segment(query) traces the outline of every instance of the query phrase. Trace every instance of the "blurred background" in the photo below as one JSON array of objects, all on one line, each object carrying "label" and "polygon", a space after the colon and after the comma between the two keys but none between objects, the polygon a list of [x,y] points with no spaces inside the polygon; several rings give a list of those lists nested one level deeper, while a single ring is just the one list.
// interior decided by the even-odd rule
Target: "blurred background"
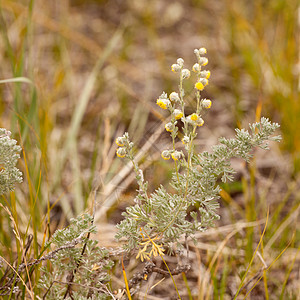
[{"label": "blurred background", "polygon": [[[287,278],[283,294],[295,295],[299,292],[299,258],[298,254],[300,234],[299,230],[300,112],[300,6],[298,0],[247,1],[241,0],[185,0],[176,1],[158,0],[98,1],[94,0],[22,1],[5,0],[0,3],[1,40],[0,45],[0,79],[23,77],[19,81],[0,85],[0,126],[10,130],[23,148],[21,167],[25,181],[17,187],[15,194],[0,201],[9,207],[23,233],[28,225],[38,241],[48,227],[50,232],[68,224],[69,219],[85,211],[91,211],[96,199],[96,219],[99,229],[98,239],[102,245],[114,246],[115,224],[122,219],[121,213],[133,200],[136,186],[130,164],[115,157],[115,138],[127,131],[136,145],[138,157],[152,191],[161,184],[166,184],[171,176],[172,164],[161,160],[160,153],[171,141],[163,129],[167,114],[155,104],[158,96],[163,92],[177,91],[178,79],[169,67],[181,56],[185,61],[185,66],[190,69],[195,62],[194,48],[206,47],[209,61],[207,67],[211,72],[211,81],[202,96],[212,100],[212,107],[205,117],[205,125],[198,130],[199,141],[197,145],[199,150],[209,150],[220,136],[233,137],[235,128],[245,127],[264,116],[281,125],[282,143],[270,143],[270,151],[256,150],[252,164],[234,161],[237,182],[223,185],[220,214],[221,218],[216,228],[240,222],[258,222],[265,219],[269,208],[269,224],[265,236],[267,246],[265,259],[269,265],[288,244],[287,254],[278,262],[274,271],[284,270],[283,274],[271,277],[271,290],[280,295],[283,281]],[[244,250],[238,264],[229,259],[234,275],[250,260],[262,230],[246,226],[232,242],[230,247]],[[13,258],[10,249],[14,243],[7,215],[1,210],[0,220],[3,255]],[[189,104],[188,110],[193,111],[193,80],[185,86]],[[203,263],[208,262],[212,249],[202,245],[196,250],[204,253]],[[210,241],[211,236],[203,236],[200,240],[208,245],[217,241]],[[225,237],[218,231],[217,240],[221,241]],[[258,272],[261,262],[256,263]]]}]

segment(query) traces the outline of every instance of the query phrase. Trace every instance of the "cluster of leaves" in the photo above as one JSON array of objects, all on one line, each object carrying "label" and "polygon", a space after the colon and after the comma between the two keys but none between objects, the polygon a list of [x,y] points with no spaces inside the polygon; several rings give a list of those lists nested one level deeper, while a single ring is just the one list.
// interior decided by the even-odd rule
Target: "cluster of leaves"
[{"label": "cluster of leaves", "polygon": [[[46,248],[52,244],[58,250],[50,260],[50,266],[40,268],[43,274],[39,281],[39,286],[43,291],[44,299],[86,299],[90,298],[95,299],[106,299],[110,298],[111,293],[108,286],[109,281],[108,270],[112,269],[113,263],[109,258],[108,251],[97,246],[97,241],[89,239],[89,235],[96,232],[96,227],[93,225],[92,218],[88,213],[71,220],[71,224],[66,228],[61,230],[57,230],[52,237]],[[78,239],[81,241],[74,247],[72,243]],[[73,247],[68,247],[69,244]]]}]

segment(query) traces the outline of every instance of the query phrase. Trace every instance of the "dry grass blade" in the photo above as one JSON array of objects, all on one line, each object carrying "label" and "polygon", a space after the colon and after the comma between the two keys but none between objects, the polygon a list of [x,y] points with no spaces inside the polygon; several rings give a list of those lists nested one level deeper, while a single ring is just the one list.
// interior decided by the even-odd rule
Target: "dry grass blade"
[{"label": "dry grass blade", "polygon": [[3,80],[0,80],[0,84],[3,83],[12,83],[17,82],[24,83],[33,84],[33,83],[29,78],[23,77],[16,77],[14,78],[7,79]]}]

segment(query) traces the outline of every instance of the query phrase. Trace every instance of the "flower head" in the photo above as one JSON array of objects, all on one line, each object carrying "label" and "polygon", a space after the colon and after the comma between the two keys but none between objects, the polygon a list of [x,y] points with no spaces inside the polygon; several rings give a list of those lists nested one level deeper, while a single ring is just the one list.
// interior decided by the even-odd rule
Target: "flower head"
[{"label": "flower head", "polygon": [[200,78],[200,80],[199,81],[203,84],[204,88],[207,84],[208,86],[208,80],[205,78]]},{"label": "flower head", "polygon": [[164,150],[161,154],[162,158],[165,160],[169,160],[171,156],[170,157],[170,152],[168,150]]},{"label": "flower head", "polygon": [[197,121],[199,117],[196,113],[194,113],[190,115],[191,120],[193,121]]},{"label": "flower head", "polygon": [[176,120],[181,119],[183,116],[183,112],[181,110],[177,109],[175,109],[173,113],[175,117]]},{"label": "flower head", "polygon": [[171,69],[174,73],[175,71],[175,73],[180,71],[181,67],[179,64],[172,64]]},{"label": "flower head", "polygon": [[190,71],[187,69],[183,69],[182,72],[182,78],[185,79],[186,79],[190,77]]},{"label": "flower head", "polygon": [[177,102],[181,100],[180,99],[179,96],[177,92],[172,92],[169,96],[170,100],[173,101]]},{"label": "flower head", "polygon": [[208,63],[208,59],[205,57],[201,57],[199,62],[201,66],[206,66]]},{"label": "flower head", "polygon": [[207,99],[203,99],[201,103],[202,107],[208,109],[210,108],[212,103],[211,100]]},{"label": "flower head", "polygon": [[196,125],[197,126],[202,126],[204,124],[204,120],[198,115],[196,113],[192,113],[194,114],[189,115],[186,119],[187,122],[194,126]]},{"label": "flower head", "polygon": [[161,98],[157,99],[157,102],[156,102],[158,106],[159,106],[163,109],[167,109],[169,105],[170,106],[171,105],[170,101],[167,99],[162,99]]},{"label": "flower head", "polygon": [[175,150],[171,155],[172,159],[175,161],[176,161],[181,158],[182,154],[181,152]]},{"label": "flower head", "polygon": [[188,136],[184,136],[182,140],[183,145],[184,144],[188,144],[190,141],[190,140]]},{"label": "flower head", "polygon": [[202,91],[204,89],[204,85],[199,81],[195,84],[195,88],[200,91]]},{"label": "flower head", "polygon": [[207,52],[206,48],[203,47],[199,49],[199,54],[202,55],[206,54]]},{"label": "flower head", "polygon": [[117,145],[121,147],[122,147],[126,144],[125,143],[124,137],[118,137],[115,142],[116,142]]},{"label": "flower head", "polygon": [[200,72],[201,68],[199,64],[197,63],[196,62],[193,66],[192,70],[196,73]]},{"label": "flower head", "polygon": [[181,58],[179,58],[177,59],[177,63],[181,68],[183,66],[184,62],[185,61]]},{"label": "flower head", "polygon": [[121,158],[125,157],[126,153],[126,149],[123,147],[119,147],[116,152],[117,156]]},{"label": "flower head", "polygon": [[165,129],[169,132],[172,132],[174,129],[174,124],[173,124],[170,122],[165,125]]},{"label": "flower head", "polygon": [[209,79],[211,74],[209,70],[204,70],[206,71],[201,71],[200,73],[200,77],[204,78]]},{"label": "flower head", "polygon": [[196,121],[196,125],[200,127],[203,126],[204,122],[204,121],[200,116]]}]

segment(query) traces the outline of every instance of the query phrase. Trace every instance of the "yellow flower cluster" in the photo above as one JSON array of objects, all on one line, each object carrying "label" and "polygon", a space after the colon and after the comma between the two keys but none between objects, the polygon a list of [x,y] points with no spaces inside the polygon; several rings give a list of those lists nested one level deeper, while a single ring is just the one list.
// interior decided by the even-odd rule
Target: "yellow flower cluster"
[{"label": "yellow flower cluster", "polygon": [[116,138],[115,143],[116,141],[116,143],[119,147],[116,152],[117,156],[121,158],[125,157],[127,153],[126,147],[125,145],[127,140],[125,136],[120,137]]},{"label": "yellow flower cluster", "polygon": [[[170,92],[169,98],[165,92],[157,99],[156,104],[163,109],[168,109],[172,116],[172,120],[164,125],[167,132],[171,132],[173,140],[177,135],[177,120],[181,120],[184,124],[185,130],[189,130],[185,127],[189,124],[193,126],[203,127],[204,121],[201,117],[200,112],[202,108],[209,109],[212,103],[210,99],[202,99],[197,105],[197,113],[193,113],[188,116],[185,116],[184,111],[184,102],[183,104],[184,91],[182,88],[182,80],[190,77],[190,70],[185,68],[184,67],[184,61],[182,58],[178,58],[176,63],[172,64],[171,69],[175,73],[179,72],[181,84],[180,87],[180,97],[178,92]],[[204,56],[207,52],[205,48],[201,48],[199,49],[195,49],[194,53],[196,54],[198,62],[193,65],[192,69],[197,75],[197,81],[194,86],[196,90],[201,91],[208,85],[210,76],[211,74],[209,70],[202,70],[202,67],[206,66],[209,60]],[[168,160],[171,158],[175,161],[179,160],[184,153],[174,150],[165,150],[161,153],[162,159]],[[182,140],[183,144],[187,145],[190,143],[190,139],[188,131]],[[176,108],[177,104],[179,104],[181,109]],[[200,97],[198,93],[196,97]]]}]

